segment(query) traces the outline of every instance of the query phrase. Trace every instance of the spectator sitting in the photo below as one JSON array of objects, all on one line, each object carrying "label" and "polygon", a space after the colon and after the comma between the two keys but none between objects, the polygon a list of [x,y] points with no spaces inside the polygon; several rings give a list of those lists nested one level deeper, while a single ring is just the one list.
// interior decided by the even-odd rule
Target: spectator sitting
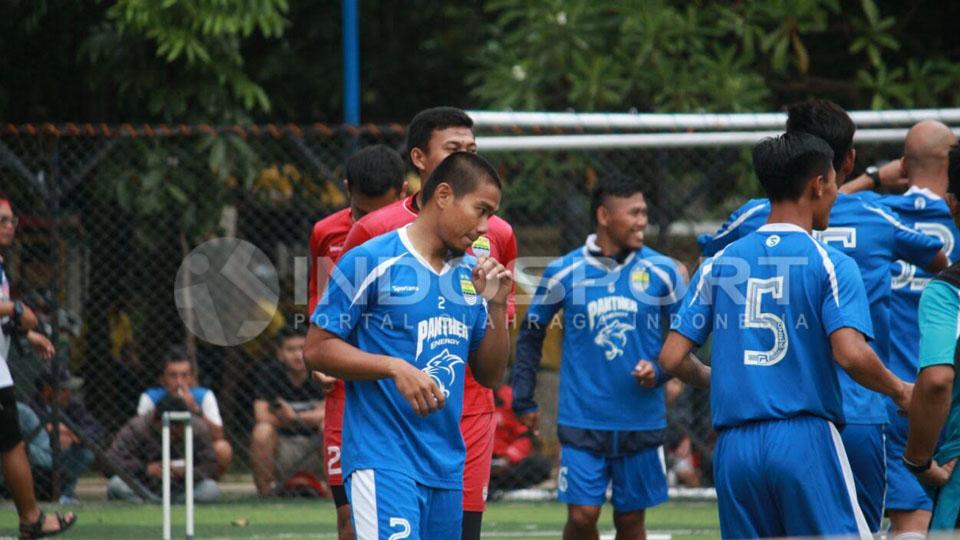
[{"label": "spectator sitting", "polygon": [[[16,404],[19,428],[23,435],[23,439],[27,446],[27,454],[31,472],[33,476],[35,494],[38,500],[50,500],[52,491],[52,453],[49,435],[42,427],[41,420],[33,410],[27,405],[18,401]],[[3,482],[0,494],[3,498],[8,498],[10,494],[3,480],[2,469],[0,467],[0,482]]]},{"label": "spectator sitting", "polygon": [[[32,399],[28,403],[32,410],[47,427],[47,431],[52,437],[52,404],[56,401],[59,408],[60,421],[59,431],[63,485],[60,503],[75,503],[74,493],[78,477],[89,469],[95,458],[91,443],[104,440],[106,433],[104,428],[93,416],[79,399],[72,394],[82,386],[84,380],[73,376],[65,367],[58,370],[59,378],[51,365],[43,368],[36,378],[36,391]],[[55,394],[54,387],[57,382],[59,389]]]},{"label": "spectator sitting", "polygon": [[164,359],[160,380],[161,386],[149,388],[140,395],[137,411],[137,415],[144,415],[152,412],[158,402],[166,396],[171,394],[180,397],[186,404],[190,412],[202,418],[209,429],[213,439],[213,445],[216,455],[218,466],[217,479],[229,468],[233,455],[232,445],[224,438],[223,422],[216,397],[213,391],[205,387],[197,386],[193,363],[189,358],[184,348],[179,346],[172,346]]},{"label": "spectator sitting", "polygon": [[533,435],[528,427],[519,421],[512,408],[512,387],[508,385],[500,385],[494,393],[496,407],[495,418],[497,424],[495,435],[491,476],[489,489],[492,499],[497,499],[506,491],[521,489],[532,486],[544,481],[549,477],[551,469],[550,461],[541,455],[533,454],[534,446]]},{"label": "spectator sitting", "polygon": [[[167,395],[161,399],[151,413],[131,418],[117,434],[107,454],[108,461],[117,471],[126,473],[142,484],[155,499],[160,497],[162,485],[162,453],[161,430],[163,413],[188,411],[185,401],[174,395]],[[211,502],[219,497],[219,488],[214,479],[218,471],[218,463],[214,452],[211,434],[205,421],[193,421],[194,472],[194,497],[199,502]],[[184,454],[184,424],[174,421],[171,425],[171,492],[175,498],[182,497],[184,486],[183,478],[185,471],[183,464]],[[118,475],[111,476],[107,488],[108,499],[142,502],[141,496]]]},{"label": "spectator sitting", "polygon": [[276,479],[298,471],[296,485],[286,484],[291,488],[307,488],[324,495],[325,490],[319,480],[324,474],[318,451],[319,437],[322,432],[324,417],[324,388],[311,376],[305,365],[303,354],[305,335],[292,329],[284,329],[278,336],[277,361],[269,361],[260,366],[254,378],[256,382],[254,408],[256,423],[251,434],[251,460],[256,486],[261,496],[274,492]]}]

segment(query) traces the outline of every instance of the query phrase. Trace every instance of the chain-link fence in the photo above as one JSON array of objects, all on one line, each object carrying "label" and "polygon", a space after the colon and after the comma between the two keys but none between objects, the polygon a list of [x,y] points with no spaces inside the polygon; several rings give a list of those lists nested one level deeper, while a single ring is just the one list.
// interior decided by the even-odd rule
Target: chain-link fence
[{"label": "chain-link fence", "polygon": [[[55,361],[84,380],[42,376],[42,364],[24,342],[12,348],[11,363],[20,399],[33,406],[32,452],[49,495],[70,494],[76,475],[107,477],[114,496],[149,498],[157,483],[145,466],[160,459],[150,423],[130,419],[161,404],[162,389],[207,388],[183,393],[183,398],[203,413],[209,444],[196,450],[211,478],[235,478],[268,493],[297,471],[319,469],[320,438],[317,418],[273,431],[262,426],[269,418],[310,417],[323,393],[305,390],[294,399],[282,399],[284,388],[301,382],[277,335],[284,327],[305,320],[306,284],[300,283],[312,224],[345,204],[341,174],[347,157],[358,148],[378,141],[400,149],[404,134],[402,126],[366,126],[360,129],[322,126],[211,127],[206,126],[6,126],[0,134],[0,189],[12,200],[19,219],[16,241],[2,261],[18,295],[37,311],[58,349]],[[694,234],[709,231],[746,198],[759,194],[750,169],[749,145],[545,151],[485,151],[480,137],[480,151],[498,167],[507,184],[500,214],[515,227],[520,256],[555,257],[581,244],[590,231],[588,192],[598,177],[615,171],[645,179],[651,220],[647,243],[696,269],[698,255]],[[278,315],[263,321],[264,331],[248,342],[213,345],[188,332],[177,306],[178,270],[189,254],[205,241],[222,237],[242,239],[259,249],[276,274]],[[707,395],[671,381],[667,389],[670,422],[668,451],[674,482],[685,485],[708,484],[712,443]],[[555,433],[559,338],[551,333],[547,342],[538,391],[545,428],[535,451],[555,463],[557,448]],[[899,155],[898,142],[858,146],[860,164]],[[263,465],[273,454],[280,471]],[[308,480],[299,485],[308,491],[317,487]],[[50,387],[60,387],[63,399],[57,399]],[[144,463],[127,463],[121,455]],[[82,397],[86,410],[74,403]],[[537,467],[528,474],[543,476]]]}]

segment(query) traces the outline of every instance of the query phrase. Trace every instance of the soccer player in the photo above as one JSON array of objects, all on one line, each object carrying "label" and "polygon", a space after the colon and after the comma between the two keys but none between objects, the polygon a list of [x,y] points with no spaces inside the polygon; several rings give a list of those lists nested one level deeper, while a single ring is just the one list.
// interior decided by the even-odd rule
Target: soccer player
[{"label": "soccer player", "polygon": [[[864,338],[873,336],[867,300],[859,271],[852,259],[812,238],[812,229],[826,229],[837,191],[831,147],[818,137],[798,131],[762,141],[753,150],[754,167],[772,205],[768,223],[706,261],[695,275],[660,356],[661,367],[686,382],[711,389],[712,422],[718,433],[714,462],[722,535],[727,538],[853,534],[872,538],[859,506],[850,469],[837,426],[844,422],[836,360],[856,382],[893,398],[898,405],[906,409],[912,389],[885,367]],[[694,345],[703,343],[713,333],[711,368],[688,356]]]},{"label": "soccer player", "polygon": [[530,425],[536,426],[537,406],[533,397],[546,329],[559,309],[563,310],[563,340],[560,383],[558,433],[562,448],[558,499],[568,505],[568,516],[563,535],[565,540],[598,539],[597,525],[608,485],[613,484],[614,521],[619,538],[644,538],[645,510],[667,500],[667,484],[662,449],[666,426],[664,393],[661,385],[666,379],[656,364],[669,316],[678,300],[677,287],[683,285],[675,262],[644,245],[644,231],[647,225],[647,207],[640,181],[620,174],[601,178],[591,197],[591,214],[595,231],[585,243],[547,266],[517,337],[517,357],[513,372],[514,411]]},{"label": "soccer player", "polygon": [[[944,243],[901,223],[893,212],[885,207],[866,203],[855,197],[840,193],[830,213],[829,229],[812,232],[815,237],[853,258],[861,272],[866,290],[875,339],[871,344],[883,362],[889,362],[890,339],[891,265],[900,259],[931,271],[939,271],[947,266],[946,256],[940,251]],[[877,533],[881,524],[886,486],[886,468],[884,446],[884,429],[888,415],[883,397],[857,384],[838,366],[846,425],[842,434],[856,485],[859,502],[871,531]],[[829,144],[834,153],[833,165],[839,182],[849,174],[855,163],[853,144],[855,125],[844,110],[828,100],[813,100],[789,106],[788,110],[787,131],[802,131],[819,137]],[[735,212],[728,221],[703,247],[703,256],[711,256],[734,241],[756,231],[769,219],[771,204],[768,199],[753,199]]]},{"label": "soccer player", "polygon": [[[495,405],[492,391],[478,384],[468,365],[461,430],[467,447],[467,459],[464,471],[463,540],[479,540],[490,474],[496,424],[494,415]],[[450,107],[436,107],[422,111],[415,116],[408,127],[406,150],[410,160],[422,179],[427,179],[441,162],[453,152],[462,151],[477,153],[477,147],[472,128],[472,119],[462,110]],[[372,238],[414,222],[423,204],[421,192],[384,208],[358,221],[351,229],[344,243],[344,253]],[[511,225],[497,216],[490,216],[487,231],[475,240],[468,252],[478,257],[489,256],[509,268],[517,256],[517,244]],[[508,301],[508,314],[512,320],[514,309],[514,296],[512,291]]]},{"label": "soccer player", "polygon": [[413,224],[372,240],[344,254],[313,317],[305,350],[309,367],[347,380],[344,422],[343,465],[357,539],[396,538],[459,538],[462,529],[463,471],[466,451],[459,427],[463,405],[465,371],[468,362],[478,382],[490,388],[502,380],[509,348],[506,302],[512,285],[512,275],[504,266],[488,256],[459,258],[488,229],[488,221],[499,205],[501,180],[494,169],[483,159],[469,152],[456,152],[440,163],[423,187],[421,212]]},{"label": "soccer player", "polygon": [[[398,152],[382,144],[364,148],[352,155],[347,161],[345,185],[349,198],[349,206],[315,223],[310,239],[311,270],[309,280],[308,314],[312,314],[333,267],[333,263],[341,254],[344,242],[351,227],[362,217],[403,197],[406,190],[403,161]],[[340,463],[342,432],[344,389],[343,382],[338,380],[325,400],[324,411],[323,443],[328,480],[337,510],[337,527],[339,540],[349,540],[353,538],[349,504],[343,485]]]},{"label": "soccer player", "polygon": [[[34,484],[23,435],[20,429],[13,379],[7,361],[10,345],[22,335],[40,357],[49,361],[55,353],[54,346],[47,338],[35,330],[38,320],[33,311],[21,302],[13,300],[10,295],[10,284],[0,256],[0,331],[0,407],[0,460],[6,485],[11,495],[19,517],[19,538],[39,538],[60,533],[73,526],[78,518],[71,512],[63,514],[58,512],[48,516],[38,507],[34,489]],[[10,199],[0,193],[0,248],[8,249],[13,243],[18,222]]]},{"label": "soccer player", "polygon": [[[904,154],[900,162],[910,187],[903,195],[880,195],[863,191],[860,196],[871,202],[877,202],[894,210],[904,223],[940,240],[950,261],[960,260],[960,248],[956,245],[960,235],[944,198],[947,191],[948,151],[957,140],[949,128],[940,122],[929,120],[916,124],[909,130],[904,142]],[[888,483],[886,505],[891,522],[891,534],[896,536],[903,533],[922,534],[928,529],[933,500],[901,461],[907,437],[907,419],[896,411],[892,404],[888,403],[889,423],[886,436]],[[922,291],[933,275],[904,261],[899,261],[893,268],[890,320],[890,368],[902,379],[913,382],[918,371],[919,339],[918,307]]]},{"label": "soccer player", "polygon": [[[960,453],[960,386],[955,384],[957,343],[960,336],[960,263],[956,263],[932,280],[922,293],[919,309],[920,335],[919,373],[916,380],[916,397],[911,403],[909,414],[909,435],[902,460],[905,466],[925,484],[937,488],[930,526],[931,531],[952,531],[960,528],[960,475],[953,476],[953,470]],[[945,200],[957,225],[960,226],[960,148],[954,146],[949,155],[948,191]],[[943,435],[942,447],[936,450],[942,431]]]}]

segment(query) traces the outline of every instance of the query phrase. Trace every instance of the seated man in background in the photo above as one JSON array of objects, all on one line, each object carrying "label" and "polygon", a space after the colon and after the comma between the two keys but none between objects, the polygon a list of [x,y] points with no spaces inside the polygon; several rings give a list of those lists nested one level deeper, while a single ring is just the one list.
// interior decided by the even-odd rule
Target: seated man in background
[{"label": "seated man in background", "polygon": [[[98,441],[103,441],[106,435],[105,429],[87,409],[81,400],[74,396],[73,392],[80,389],[84,380],[74,376],[65,368],[55,371],[52,366],[45,366],[35,380],[36,392],[27,403],[46,428],[47,433],[52,437],[52,406],[55,400],[58,406],[60,422],[58,432],[60,443],[63,480],[60,503],[75,503],[74,493],[78,477],[89,469],[95,458],[91,445]],[[54,391],[54,385],[58,386],[58,391]]]},{"label": "seated man in background", "polygon": [[312,489],[322,495],[326,492],[319,480],[323,477],[322,465],[319,457],[325,412],[324,389],[310,374],[306,368],[303,355],[305,334],[287,327],[278,335],[277,360],[263,363],[254,378],[256,385],[254,407],[256,422],[251,435],[251,462],[258,493],[263,496],[273,493],[276,481],[297,471],[295,487],[288,482],[289,487]]},{"label": "seated man in background", "polygon": [[212,437],[218,465],[217,479],[228,469],[233,457],[232,445],[224,437],[223,423],[216,396],[212,390],[196,385],[196,377],[194,365],[182,346],[172,346],[165,357],[160,377],[161,386],[149,388],[140,395],[137,411],[137,415],[144,415],[153,411],[157,403],[169,394],[182,398],[190,412],[202,418],[209,429]]},{"label": "seated man in background", "polygon": [[[117,434],[107,454],[108,464],[118,472],[124,472],[138,481],[157,499],[162,495],[162,443],[161,439],[162,415],[166,412],[180,412],[189,410],[184,400],[174,395],[168,395],[159,400],[152,412],[131,418]],[[206,422],[193,421],[194,477],[194,499],[201,502],[211,502],[219,497],[219,488],[214,479],[218,472],[218,463],[214,452],[211,434]],[[184,490],[184,424],[174,421],[171,425],[171,492],[175,498],[182,497]],[[143,502],[137,492],[118,475],[114,474],[107,484],[107,499]]]},{"label": "seated man in background", "polygon": [[490,500],[501,498],[504,492],[533,486],[549,478],[552,467],[550,461],[542,455],[534,453],[534,436],[529,427],[521,422],[512,409],[512,387],[508,385],[501,385],[494,392],[496,410],[494,414],[496,425],[490,485]]},{"label": "seated man in background", "polygon": [[[41,419],[29,406],[17,400],[16,404],[19,428],[23,436],[33,481],[35,495],[38,500],[47,501],[51,500],[52,486],[52,453],[49,435],[42,427]],[[2,467],[0,469],[0,497],[5,498],[10,497],[3,475]],[[69,478],[64,480],[70,482]]]}]

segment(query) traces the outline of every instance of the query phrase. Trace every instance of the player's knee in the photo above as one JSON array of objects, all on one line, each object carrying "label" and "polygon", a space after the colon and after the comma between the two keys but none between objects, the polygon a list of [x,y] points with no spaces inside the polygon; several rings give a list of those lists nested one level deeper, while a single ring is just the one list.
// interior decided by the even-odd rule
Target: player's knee
[{"label": "player's knee", "polygon": [[568,513],[568,522],[573,526],[579,529],[587,528],[588,529],[596,527],[601,511],[601,507],[587,506],[570,506]]},{"label": "player's knee", "polygon": [[272,441],[276,435],[276,430],[271,424],[264,422],[258,422],[254,427],[251,436],[251,440],[254,445],[266,444]]},{"label": "player's knee", "polygon": [[645,512],[641,510],[632,512],[614,512],[614,522],[616,530],[620,532],[629,532],[632,538],[644,532],[645,528]]}]

